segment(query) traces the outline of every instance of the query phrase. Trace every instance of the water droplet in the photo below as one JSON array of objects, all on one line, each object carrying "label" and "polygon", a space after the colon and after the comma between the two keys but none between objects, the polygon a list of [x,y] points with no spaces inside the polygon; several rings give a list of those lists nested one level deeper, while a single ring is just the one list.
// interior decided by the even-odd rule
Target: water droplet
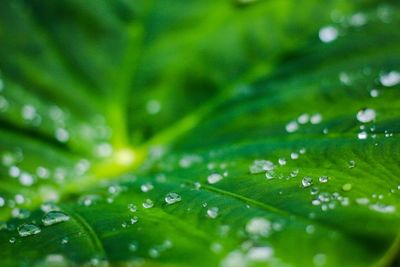
[{"label": "water droplet", "polygon": [[367,198],[357,198],[356,201],[357,204],[361,205],[365,205],[369,204],[370,200]]},{"label": "water droplet", "polygon": [[379,95],[379,91],[376,89],[372,89],[370,92],[370,96],[374,98],[378,97]]},{"label": "water droplet", "polygon": [[286,163],[286,159],[282,158],[279,158],[278,162],[281,166],[286,165],[287,161]]},{"label": "water droplet", "polygon": [[39,166],[38,168],[37,166],[36,173],[39,178],[46,179],[48,178],[50,174],[49,170],[41,166]]},{"label": "water droplet", "polygon": [[254,235],[265,236],[269,235],[269,234],[271,230],[271,222],[267,220],[264,218],[258,217],[254,217],[256,218],[252,218],[246,225],[246,230],[250,235]]},{"label": "water droplet", "polygon": [[310,119],[311,124],[318,124],[322,122],[322,115],[318,113],[313,115],[312,115]]},{"label": "water droplet", "polygon": [[378,212],[385,213],[392,213],[396,211],[396,207],[395,206],[380,204],[372,204],[374,205],[370,205],[370,209]]},{"label": "water droplet", "polygon": [[131,203],[132,204],[128,204],[128,209],[132,212],[136,212],[137,210],[137,206],[136,205]]},{"label": "water droplet", "polygon": [[297,169],[295,169],[291,171],[290,176],[293,178],[297,176],[299,172],[299,170]]},{"label": "water droplet", "polygon": [[306,233],[311,234],[313,234],[315,231],[315,226],[313,225],[307,225],[306,229]]},{"label": "water droplet", "polygon": [[36,108],[34,106],[30,105],[26,105],[24,106],[23,107],[21,113],[22,114],[22,118],[28,121],[30,121],[34,120],[37,114],[36,112]]},{"label": "water droplet", "polygon": [[201,186],[201,183],[199,182],[195,182],[194,185],[195,190],[200,190]]},{"label": "water droplet", "polygon": [[266,171],[270,171],[274,169],[275,166],[274,165],[271,161],[265,160],[254,160],[252,164],[250,165],[249,170],[251,174],[255,174],[262,173]]},{"label": "water droplet", "polygon": [[299,122],[297,123],[304,124],[308,123],[310,118],[308,114],[301,114],[298,118],[297,120]]},{"label": "water droplet", "polygon": [[133,242],[129,243],[128,247],[129,251],[134,252],[138,250],[139,245],[137,241],[131,241]]},{"label": "water droplet", "polygon": [[16,242],[16,238],[15,237],[11,237],[9,240],[9,244],[10,243],[12,244]]},{"label": "water droplet", "polygon": [[58,141],[63,143],[68,141],[70,136],[68,131],[66,129],[62,128],[57,128],[54,133],[55,137]]},{"label": "water droplet", "polygon": [[17,228],[20,237],[24,237],[39,234],[41,231],[41,229],[37,226],[33,224],[24,224],[20,226],[19,225],[18,230]]},{"label": "water droplet", "polygon": [[51,211],[49,212],[43,216],[42,221],[45,226],[48,226],[56,224],[67,221],[71,218],[68,215],[61,211]]},{"label": "water droplet", "polygon": [[335,27],[331,26],[328,26],[321,28],[319,32],[319,37],[322,42],[327,43],[331,42],[337,39],[339,33],[337,29]]},{"label": "water droplet", "polygon": [[146,199],[142,204],[144,208],[148,209],[153,207],[154,205],[153,201],[150,199]]},{"label": "water droplet", "polygon": [[348,183],[347,183],[342,186],[342,190],[348,192],[346,191],[351,191],[352,187],[352,184]]},{"label": "water droplet", "polygon": [[4,96],[0,95],[0,112],[4,112],[7,111],[7,110],[9,106],[9,104],[7,100]]},{"label": "water droplet", "polygon": [[354,160],[350,160],[348,163],[348,168],[350,168],[350,169],[355,167],[356,166],[356,162]]},{"label": "water droplet", "polygon": [[19,176],[21,172],[20,170],[21,169],[16,166],[11,166],[9,169],[8,173],[10,177],[14,177],[14,178]]},{"label": "water droplet", "polygon": [[5,204],[5,199],[4,198],[0,196],[0,207],[3,207]]},{"label": "water droplet", "polygon": [[219,211],[218,207],[211,207],[213,208],[209,208],[207,211],[208,218],[209,217],[213,219],[217,217],[219,212]]},{"label": "water droplet", "polygon": [[151,248],[149,251],[149,256],[152,258],[158,258],[160,256],[160,252],[159,250],[155,248]]},{"label": "water droplet", "polygon": [[326,255],[324,254],[316,254],[313,258],[313,262],[315,266],[324,266],[326,263]]},{"label": "water droplet", "polygon": [[61,244],[64,245],[66,244],[69,243],[69,238],[68,237],[64,237],[63,239],[62,237]]},{"label": "water droplet", "polygon": [[133,225],[137,223],[139,219],[137,216],[135,216],[130,219],[130,223]]},{"label": "water droplet", "polygon": [[215,184],[222,180],[223,178],[223,176],[217,173],[212,173],[214,174],[209,175],[207,179],[208,183],[211,184]]},{"label": "water droplet", "polygon": [[19,181],[21,185],[26,186],[31,186],[34,182],[33,176],[30,174],[26,172],[22,172],[19,177]]},{"label": "water droplet", "polygon": [[299,158],[299,154],[295,152],[292,152],[291,155],[291,159],[294,160],[295,160]]},{"label": "water droplet", "polygon": [[274,250],[270,247],[252,247],[254,248],[250,248],[247,254],[248,259],[252,261],[266,261],[270,259],[273,255],[274,254]]},{"label": "water droplet", "polygon": [[297,122],[296,121],[293,121],[289,122],[287,125],[286,123],[286,128],[285,126],[287,132],[290,133],[292,133],[298,130],[299,128],[299,126]]},{"label": "water droplet", "polygon": [[181,196],[176,193],[172,192],[173,193],[168,193],[165,197],[165,202],[170,205],[181,201]]},{"label": "water droplet", "polygon": [[301,182],[303,187],[305,188],[310,187],[313,183],[313,181],[311,177],[307,176],[303,178]]},{"label": "water droplet", "polygon": [[363,123],[367,123],[372,121],[375,120],[376,116],[376,114],[375,110],[367,108],[366,108],[359,111],[356,116],[358,121],[362,122]]},{"label": "water droplet", "polygon": [[149,114],[153,115],[159,113],[161,110],[161,105],[160,101],[159,101],[155,99],[151,99],[153,100],[149,100],[146,104],[146,109]]},{"label": "water droplet", "polygon": [[276,175],[274,171],[268,171],[265,173],[265,177],[269,180],[275,178]]},{"label": "water droplet", "polygon": [[141,191],[144,192],[148,192],[152,190],[153,188],[154,190],[154,186],[150,183],[146,183],[142,185],[141,186]]},{"label": "water droplet", "polygon": [[363,131],[359,133],[358,134],[357,136],[359,140],[363,140],[367,139],[368,135],[369,134],[365,131]]},{"label": "water droplet", "polygon": [[365,25],[367,22],[367,18],[365,14],[361,13],[357,13],[352,16],[351,16],[349,21],[351,26],[358,27]]},{"label": "water droplet", "polygon": [[395,71],[391,71],[391,72],[383,74],[380,77],[380,81],[383,86],[390,87],[394,86],[400,83],[400,72]]},{"label": "water droplet", "polygon": [[329,179],[329,177],[327,176],[320,176],[319,178],[319,182],[322,183],[327,183]]}]

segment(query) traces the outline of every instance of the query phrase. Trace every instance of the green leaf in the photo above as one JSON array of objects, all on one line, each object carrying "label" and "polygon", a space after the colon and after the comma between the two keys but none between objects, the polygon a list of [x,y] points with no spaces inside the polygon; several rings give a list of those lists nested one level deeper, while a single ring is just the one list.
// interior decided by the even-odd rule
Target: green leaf
[{"label": "green leaf", "polygon": [[400,244],[400,154],[398,133],[400,129],[400,8],[396,2],[362,1],[260,1],[137,1],[17,0],[0,3],[0,218],[0,254],[2,266],[285,266],[394,266]]}]

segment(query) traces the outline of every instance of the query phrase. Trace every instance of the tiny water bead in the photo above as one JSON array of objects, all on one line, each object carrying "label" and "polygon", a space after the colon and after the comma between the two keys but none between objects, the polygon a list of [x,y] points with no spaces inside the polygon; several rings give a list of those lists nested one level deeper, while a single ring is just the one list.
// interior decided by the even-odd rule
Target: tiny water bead
[{"label": "tiny water bead", "polygon": [[400,72],[395,71],[391,71],[388,73],[382,74],[380,77],[380,81],[383,86],[387,87],[391,87],[396,85],[400,83]]},{"label": "tiny water bead", "polygon": [[222,180],[223,178],[223,176],[222,175],[217,173],[212,173],[214,174],[209,175],[207,178],[208,183],[211,184],[215,184]]},{"label": "tiny water bead", "polygon": [[258,262],[261,261],[266,261],[270,259],[273,255],[274,254],[274,250],[270,247],[253,247],[252,249],[251,247],[247,253],[247,258],[251,260],[252,261]]},{"label": "tiny water bead", "polygon": [[146,183],[142,185],[141,186],[140,188],[142,192],[148,192],[152,190],[153,188],[154,190],[154,186],[150,183]]},{"label": "tiny water bead", "polygon": [[368,138],[368,133],[365,131],[363,131],[359,133],[358,134],[357,136],[359,140],[364,140]]},{"label": "tiny water bead", "polygon": [[363,123],[367,123],[372,121],[375,120],[376,116],[376,114],[375,110],[368,108],[366,108],[359,111],[356,116],[357,120]]},{"label": "tiny water bead", "polygon": [[352,187],[352,184],[348,183],[347,183],[342,186],[342,190],[348,192],[346,191],[351,191]]},{"label": "tiny water bead", "polygon": [[41,232],[41,229],[37,226],[34,224],[23,224],[19,226],[17,230],[20,237],[25,237],[38,234]]},{"label": "tiny water bead", "polygon": [[353,168],[356,166],[356,162],[354,160],[350,160],[348,163],[348,168],[352,169]]},{"label": "tiny water bead", "polygon": [[292,133],[298,130],[299,128],[299,126],[297,122],[295,121],[289,121],[291,122],[287,123],[285,128],[288,133]]},{"label": "tiny water bead", "polygon": [[303,188],[305,188],[310,187],[313,183],[313,179],[311,177],[307,176],[303,178],[301,182]]},{"label": "tiny water bead", "polygon": [[132,225],[137,223],[139,219],[137,216],[133,216],[130,220],[130,222]]},{"label": "tiny water bead", "polygon": [[262,173],[266,171],[270,171],[274,169],[275,167],[273,163],[271,161],[267,160],[254,160],[252,164],[251,164],[249,168],[249,172],[252,174],[257,174]]},{"label": "tiny water bead", "polygon": [[337,29],[335,27],[331,26],[327,26],[322,28],[319,30],[319,38],[322,42],[327,43],[333,42],[333,41],[337,39],[339,33]]},{"label": "tiny water bead", "polygon": [[143,207],[147,209],[152,208],[154,206],[154,202],[150,199],[146,199],[142,204]]},{"label": "tiny water bead", "polygon": [[320,176],[319,178],[319,182],[322,183],[327,183],[329,179],[329,177],[327,176]]},{"label": "tiny water bead", "polygon": [[70,218],[68,215],[61,211],[51,211],[49,212],[43,216],[42,221],[45,226],[48,226],[68,221]]},{"label": "tiny water bead", "polygon": [[181,201],[181,196],[179,194],[172,192],[170,193],[168,193],[165,197],[165,201],[168,205],[172,205],[173,204]]},{"label": "tiny water bead", "polygon": [[213,219],[214,219],[218,216],[219,212],[219,208],[217,207],[211,207],[213,208],[209,208],[207,211],[207,216]]},{"label": "tiny water bead", "polygon": [[272,225],[270,221],[264,218],[260,217],[256,217],[254,218],[253,218],[247,223],[245,228],[247,233],[251,235],[267,236],[270,232],[272,227]]},{"label": "tiny water bead", "polygon": [[130,212],[136,212],[137,210],[137,206],[136,205],[131,203],[132,204],[128,204],[128,208]]}]

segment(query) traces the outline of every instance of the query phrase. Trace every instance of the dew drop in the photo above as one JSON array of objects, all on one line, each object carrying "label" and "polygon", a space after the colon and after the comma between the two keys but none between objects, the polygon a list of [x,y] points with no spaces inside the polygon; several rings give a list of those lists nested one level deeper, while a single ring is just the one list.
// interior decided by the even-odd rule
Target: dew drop
[{"label": "dew drop", "polygon": [[376,89],[372,89],[370,92],[370,96],[374,98],[378,97],[379,95],[379,91]]},{"label": "dew drop", "polygon": [[69,243],[69,238],[68,237],[64,237],[63,239],[62,237],[61,244],[63,244],[64,245]]},{"label": "dew drop", "polygon": [[350,160],[348,163],[348,168],[350,168],[350,169],[355,167],[356,166],[356,162],[354,160]]},{"label": "dew drop", "polygon": [[130,212],[136,212],[137,210],[137,206],[136,205],[131,203],[132,204],[128,204],[128,208]]},{"label": "dew drop", "polygon": [[165,202],[169,205],[176,203],[181,201],[181,196],[179,194],[172,192],[170,193],[168,193],[165,197]]},{"label": "dew drop", "polygon": [[251,164],[249,168],[249,172],[252,174],[256,174],[263,173],[263,172],[273,170],[275,166],[274,165],[271,161],[265,160],[254,160],[252,164]]},{"label": "dew drop", "polygon": [[328,26],[321,28],[319,32],[319,38],[322,42],[327,43],[331,42],[337,39],[339,33],[337,29],[335,27],[331,26]]},{"label": "dew drop", "polygon": [[58,141],[63,143],[68,141],[70,136],[68,131],[66,129],[62,128],[57,128],[55,131],[54,135],[55,137]]},{"label": "dew drop", "polygon": [[162,108],[160,101],[156,100],[157,99],[152,99],[146,103],[146,109],[149,114],[153,115],[159,113],[161,110],[161,106]]},{"label": "dew drop", "polygon": [[387,87],[391,87],[396,85],[400,83],[400,72],[395,71],[391,71],[391,72],[383,74],[380,77],[380,81],[383,86]]},{"label": "dew drop", "polygon": [[15,237],[11,237],[9,240],[9,244],[10,243],[12,244],[16,242],[16,238]]},{"label": "dew drop", "polygon": [[307,176],[303,178],[301,182],[304,189],[305,188],[310,187],[313,183],[313,181],[311,177]]},{"label": "dew drop", "polygon": [[359,133],[358,134],[357,136],[359,140],[363,140],[367,139],[368,135],[369,134],[365,131],[363,131]]},{"label": "dew drop", "polygon": [[289,122],[287,125],[286,123],[286,128],[285,126],[287,132],[290,133],[292,133],[298,130],[299,128],[299,126],[297,122],[296,121],[293,121]]},{"label": "dew drop", "polygon": [[22,118],[28,121],[30,121],[34,120],[37,114],[36,113],[36,108],[34,106],[30,105],[24,105],[21,112]]},{"label": "dew drop", "polygon": [[131,241],[133,242],[129,243],[128,247],[129,251],[133,252],[137,251],[139,246],[138,247],[138,242],[136,241]]},{"label": "dew drop", "polygon": [[271,230],[271,222],[267,220],[264,218],[258,217],[254,217],[256,218],[252,218],[246,225],[246,232],[252,235],[266,236],[269,235],[269,234]]},{"label": "dew drop", "polygon": [[248,259],[249,259],[252,261],[266,261],[270,259],[273,255],[274,254],[274,250],[270,247],[252,247],[254,248],[250,248],[247,254]]},{"label": "dew drop", "polygon": [[213,219],[217,217],[219,213],[219,211],[218,207],[212,207],[208,209],[207,212],[207,216]]},{"label": "dew drop", "polygon": [[135,216],[130,219],[130,223],[133,225],[137,223],[139,219],[137,216]]},{"label": "dew drop", "polygon": [[39,234],[41,231],[41,229],[37,226],[33,224],[22,224],[24,225],[20,225],[17,229],[20,237],[24,237]]},{"label": "dew drop", "polygon": [[376,116],[376,114],[375,110],[368,108],[366,108],[359,111],[356,116],[357,120],[363,123],[367,123],[372,121],[375,120]]},{"label": "dew drop", "polygon": [[142,192],[148,192],[152,190],[153,188],[154,190],[154,186],[150,183],[146,183],[140,186],[142,187],[140,188]]},{"label": "dew drop", "polygon": [[207,179],[208,183],[211,184],[215,184],[222,180],[223,178],[223,176],[217,173],[212,173],[214,174],[209,175]]},{"label": "dew drop", "polygon": [[313,115],[312,115],[310,119],[311,124],[318,124],[322,122],[322,115],[318,113]]},{"label": "dew drop", "polygon": [[143,207],[147,209],[152,208],[154,205],[153,201],[150,199],[146,199],[142,204]]},{"label": "dew drop", "polygon": [[352,188],[352,184],[348,183],[347,183],[342,186],[342,190],[348,192],[349,190],[350,192]]},{"label": "dew drop", "polygon": [[43,216],[42,221],[45,226],[48,226],[56,224],[67,221],[71,218],[68,215],[61,211],[51,211],[49,212]]},{"label": "dew drop", "polygon": [[381,213],[392,213],[396,211],[396,207],[395,206],[380,204],[372,204],[374,205],[370,205],[370,209]]},{"label": "dew drop", "polygon": [[322,183],[327,183],[329,179],[328,176],[320,176],[319,178],[319,182]]}]

